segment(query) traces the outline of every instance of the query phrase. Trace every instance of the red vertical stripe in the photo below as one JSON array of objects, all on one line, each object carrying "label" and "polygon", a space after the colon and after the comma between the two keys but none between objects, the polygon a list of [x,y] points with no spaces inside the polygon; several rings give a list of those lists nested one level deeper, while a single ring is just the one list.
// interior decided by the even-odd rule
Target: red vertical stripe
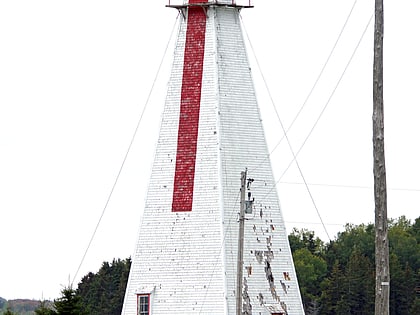
[{"label": "red vertical stripe", "polygon": [[[203,68],[206,22],[206,16],[202,7],[190,7],[188,11],[188,15],[185,47],[182,85],[181,92],[180,111],[176,161],[172,207],[172,211],[191,211],[192,209],[197,143],[200,107]],[[190,3],[207,2],[202,0],[190,0]]]}]

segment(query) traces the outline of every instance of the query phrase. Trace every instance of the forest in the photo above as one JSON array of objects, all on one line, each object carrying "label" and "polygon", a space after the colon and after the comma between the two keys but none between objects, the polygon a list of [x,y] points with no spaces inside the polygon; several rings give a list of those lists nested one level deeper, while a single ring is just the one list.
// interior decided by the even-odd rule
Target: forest
[{"label": "forest", "polygon": [[[325,243],[312,231],[295,229],[288,235],[298,278],[306,315],[359,314],[374,314],[375,284],[375,249],[374,245],[375,233],[373,224],[349,225],[332,240]],[[76,288],[68,287],[62,289],[61,296],[53,301],[40,301],[35,311],[23,313],[13,309],[5,300],[0,308],[0,314],[7,315],[35,314],[42,315],[120,315],[131,262],[131,258],[123,259],[115,259],[111,262],[104,262],[97,273],[91,272],[84,276]],[[403,217],[389,221],[390,273],[390,315],[420,314],[420,216],[413,223]]]}]

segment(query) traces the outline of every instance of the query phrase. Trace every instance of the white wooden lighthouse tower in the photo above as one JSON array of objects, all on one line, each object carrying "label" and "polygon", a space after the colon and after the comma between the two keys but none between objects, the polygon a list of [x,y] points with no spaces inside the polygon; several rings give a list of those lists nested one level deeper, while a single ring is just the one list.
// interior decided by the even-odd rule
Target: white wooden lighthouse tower
[{"label": "white wooden lighthouse tower", "polygon": [[[297,280],[272,172],[263,129],[240,25],[239,10],[251,6],[250,1],[230,0],[209,1],[201,0],[173,1],[168,5],[179,9],[182,15],[175,51],[174,59],[149,188],[127,287],[122,314],[127,315],[199,314],[216,315],[252,314],[257,315],[279,314],[304,315]],[[241,195],[250,201],[244,219],[243,264],[239,269],[243,274],[238,291],[237,285],[238,247]],[[241,174],[247,173],[245,180],[241,182]]]}]

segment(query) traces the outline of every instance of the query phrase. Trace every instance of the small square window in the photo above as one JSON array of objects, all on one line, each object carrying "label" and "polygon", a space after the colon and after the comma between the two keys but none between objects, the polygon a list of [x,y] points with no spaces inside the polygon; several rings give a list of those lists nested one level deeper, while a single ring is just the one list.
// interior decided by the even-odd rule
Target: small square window
[{"label": "small square window", "polygon": [[148,294],[140,294],[138,295],[137,296],[137,315],[149,315],[150,305],[150,295]]}]

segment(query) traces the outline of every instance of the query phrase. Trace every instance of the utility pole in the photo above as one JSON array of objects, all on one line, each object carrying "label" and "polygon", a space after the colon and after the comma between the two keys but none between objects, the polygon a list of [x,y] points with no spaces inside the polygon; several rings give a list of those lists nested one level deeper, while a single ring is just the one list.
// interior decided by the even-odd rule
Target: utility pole
[{"label": "utility pole", "polygon": [[237,275],[236,298],[236,315],[242,315],[242,303],[243,271],[243,258],[244,236],[245,210],[245,190],[246,186],[247,170],[241,172],[241,179],[240,202],[239,224],[238,247],[237,270]]},{"label": "utility pole", "polygon": [[387,212],[387,194],[384,143],[384,120],[383,97],[383,47],[384,25],[384,17],[383,0],[375,0],[375,19],[374,42],[373,92],[373,113],[372,117],[373,127],[374,186],[375,208],[375,254],[376,274],[375,297],[375,315],[389,315],[389,294],[390,288],[389,265],[388,227]]}]

